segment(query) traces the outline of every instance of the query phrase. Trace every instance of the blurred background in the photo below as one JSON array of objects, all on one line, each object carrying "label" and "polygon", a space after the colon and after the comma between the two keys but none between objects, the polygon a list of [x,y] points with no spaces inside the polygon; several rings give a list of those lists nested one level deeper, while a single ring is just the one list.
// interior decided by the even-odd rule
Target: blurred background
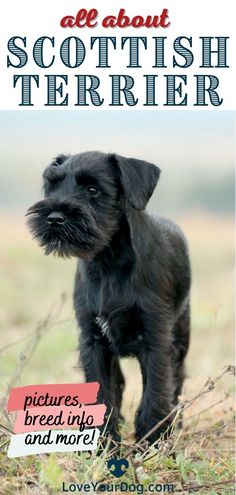
[{"label": "blurred background", "polygon": [[181,213],[186,213],[190,210],[203,210],[215,214],[232,214],[234,208],[233,183],[235,137],[234,112],[221,112],[164,111],[158,112],[140,111],[74,111],[58,112],[54,111],[36,112],[19,111],[17,112],[0,112],[1,188],[0,205],[2,211],[23,213],[29,204],[39,198],[41,191],[41,172],[54,156],[61,152],[72,153],[89,150],[98,150],[106,152],[114,152],[128,156],[133,156],[158,164],[162,170],[162,176],[149,208],[161,213],[173,215]]},{"label": "blurred background", "polygon": [[[41,197],[41,174],[47,164],[59,153],[76,153],[88,150],[97,150],[117,153],[146,160],[158,164],[162,171],[161,179],[148,207],[149,211],[167,216],[178,222],[184,231],[189,242],[193,274],[192,303],[192,340],[187,362],[187,378],[183,393],[186,397],[192,396],[209,376],[215,376],[224,366],[233,362],[234,295],[233,289],[234,269],[234,185],[235,131],[234,112],[147,111],[110,111],[0,112],[0,201],[1,243],[0,266],[1,273],[0,296],[1,301],[0,318],[0,399],[3,404],[11,386],[39,383],[68,382],[77,382],[83,378],[77,366],[78,329],[74,317],[72,302],[73,280],[76,267],[76,260],[61,260],[51,257],[46,257],[27,231],[24,215],[27,208]],[[125,415],[131,414],[139,399],[141,384],[137,364],[131,360],[124,360],[123,365],[127,378],[126,397],[124,405]],[[232,391],[232,379],[222,383],[222,391]],[[221,389],[216,392],[216,398],[220,397]],[[223,407],[218,405],[216,411]]]}]

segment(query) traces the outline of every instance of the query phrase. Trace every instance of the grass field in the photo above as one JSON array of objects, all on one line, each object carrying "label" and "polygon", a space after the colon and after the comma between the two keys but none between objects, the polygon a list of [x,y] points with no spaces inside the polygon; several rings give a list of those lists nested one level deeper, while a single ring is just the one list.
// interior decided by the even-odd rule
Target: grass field
[{"label": "grass field", "polygon": [[[83,378],[77,362],[78,331],[74,317],[72,303],[73,278],[76,266],[75,260],[62,261],[51,257],[44,257],[40,249],[32,240],[21,218],[3,217],[0,221],[4,237],[1,242],[0,268],[1,274],[0,297],[0,384],[1,424],[11,430],[13,418],[5,417],[5,407],[9,389],[13,386],[41,383],[80,382]],[[234,273],[233,228],[233,219],[196,213],[178,219],[189,241],[193,273],[192,306],[192,339],[187,361],[187,378],[184,385],[183,398],[190,400],[200,392],[208,377],[214,378],[222,374],[224,367],[233,364],[234,295],[233,286]],[[155,481],[159,483],[174,483],[177,493],[226,494],[234,493],[232,481],[234,472],[233,425],[233,385],[232,368],[216,382],[213,388],[188,404],[185,413],[185,426],[181,433],[175,430],[169,443],[165,443],[158,453],[153,450],[129,455],[131,466],[122,480],[146,484]],[[73,454],[62,455],[58,454],[26,457],[10,460],[5,456],[10,435],[3,427],[0,439],[0,494],[60,494],[62,482],[107,481],[114,482],[114,477],[108,474],[105,461],[106,452],[99,458]],[[126,457],[133,442],[132,432],[134,411],[138,403],[141,391],[141,379],[137,363],[133,360],[124,360],[122,364],[127,380],[123,409],[127,424],[123,428],[123,456]],[[174,451],[176,456],[170,455]]]}]

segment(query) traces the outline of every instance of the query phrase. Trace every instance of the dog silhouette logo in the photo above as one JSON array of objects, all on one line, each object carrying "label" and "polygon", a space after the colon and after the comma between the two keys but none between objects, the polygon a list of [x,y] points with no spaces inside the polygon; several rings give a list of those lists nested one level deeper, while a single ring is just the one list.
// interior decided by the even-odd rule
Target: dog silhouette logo
[{"label": "dog silhouette logo", "polygon": [[108,459],[107,465],[111,473],[118,478],[119,478],[124,475],[126,471],[129,466],[129,463],[127,459],[110,459],[109,461]]}]

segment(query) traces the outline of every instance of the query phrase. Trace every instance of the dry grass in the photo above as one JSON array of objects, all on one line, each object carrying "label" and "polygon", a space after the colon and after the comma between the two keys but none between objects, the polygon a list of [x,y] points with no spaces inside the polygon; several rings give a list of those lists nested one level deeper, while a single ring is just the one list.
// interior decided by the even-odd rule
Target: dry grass
[{"label": "dry grass", "polygon": [[[233,380],[229,369],[208,393],[199,394],[208,377],[216,377],[234,360],[233,347],[234,307],[233,278],[233,219],[210,217],[206,215],[194,214],[179,220],[189,240],[193,271],[192,312],[192,341],[187,364],[188,376],[185,383],[182,399],[185,405],[185,425],[182,431],[175,429],[170,442],[163,444],[161,450],[130,451],[133,444],[132,427],[133,416],[141,393],[141,380],[137,363],[133,360],[123,360],[122,364],[127,380],[123,409],[126,420],[123,435],[122,455],[130,457],[131,467],[122,480],[146,484],[155,481],[161,483],[173,482],[178,493],[225,494],[233,493],[232,477],[234,473],[233,412]],[[2,242],[0,259],[1,281],[0,295],[2,304],[0,311],[0,354],[2,425],[11,429],[12,419],[5,416],[4,409],[9,387],[35,383],[77,382],[83,378],[76,366],[77,329],[73,314],[71,295],[75,262],[43,257],[39,248],[33,243],[22,222],[11,218],[2,218],[0,230],[6,233]],[[41,456],[33,456],[11,460],[6,458],[6,451],[9,438],[6,430],[0,438],[0,494],[53,494],[60,493],[62,482],[105,481],[114,482],[114,477],[108,474],[106,464],[107,452],[99,458],[76,454]],[[49,314],[48,318],[41,319],[44,314]],[[175,451],[175,459],[171,454]]]}]

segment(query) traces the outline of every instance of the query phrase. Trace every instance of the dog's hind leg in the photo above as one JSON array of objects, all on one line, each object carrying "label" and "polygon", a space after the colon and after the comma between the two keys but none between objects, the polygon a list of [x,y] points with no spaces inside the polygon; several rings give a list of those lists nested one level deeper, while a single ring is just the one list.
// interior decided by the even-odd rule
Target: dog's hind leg
[{"label": "dog's hind leg", "polygon": [[178,402],[178,396],[181,394],[183,382],[185,377],[185,372],[184,361],[189,347],[190,337],[190,313],[189,302],[185,309],[177,321],[174,327],[173,353],[173,367],[174,389],[174,404],[176,405]]},{"label": "dog's hind leg", "polygon": [[111,381],[112,399],[113,407],[116,408],[119,419],[123,420],[124,419],[120,412],[121,408],[123,391],[125,386],[125,382],[123,374],[121,370],[120,364],[118,359],[115,355],[112,360],[112,372]]},{"label": "dog's hind leg", "polygon": [[[172,365],[170,353],[171,353],[171,321],[158,319],[150,315],[145,314],[143,319],[144,333],[148,334],[148,339],[144,340],[143,344],[139,349],[137,355],[141,368],[143,380],[143,396],[137,412],[135,421],[136,433],[136,440],[139,441],[148,434],[148,442],[152,443],[159,439],[162,434],[166,436],[169,432],[173,418],[171,412],[173,405],[173,384]],[[162,422],[159,428],[152,431],[161,420]]]}]

